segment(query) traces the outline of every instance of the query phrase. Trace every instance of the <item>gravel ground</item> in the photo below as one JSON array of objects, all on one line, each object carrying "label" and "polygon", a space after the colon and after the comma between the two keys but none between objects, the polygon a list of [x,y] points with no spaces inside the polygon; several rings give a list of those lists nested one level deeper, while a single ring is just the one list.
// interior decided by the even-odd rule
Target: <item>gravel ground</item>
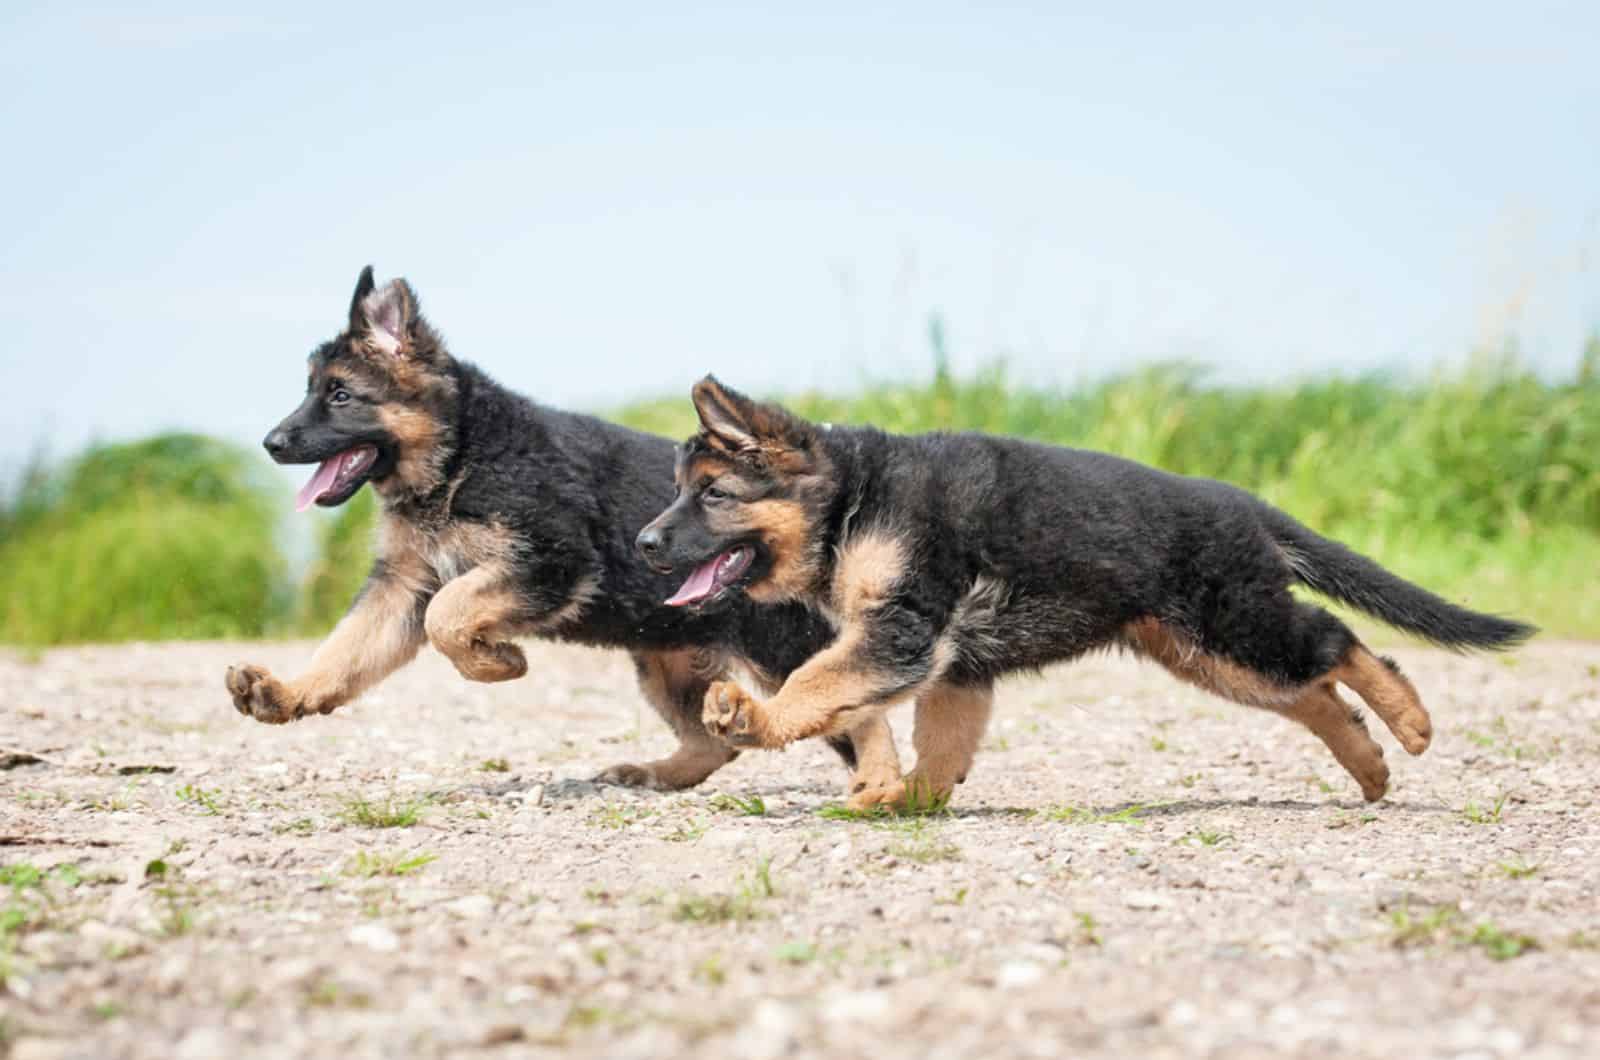
[{"label": "gravel ground", "polygon": [[[253,660],[292,674],[312,645],[183,644],[60,650],[36,660],[0,654],[0,901],[0,1055],[42,1057],[490,1056],[1082,1056],[1573,1057],[1600,1052],[1600,820],[1592,791],[1600,754],[1600,648],[1543,641],[1508,658],[1468,659],[1403,645],[1397,652],[1433,712],[1437,740],[1422,759],[1408,759],[1376,722],[1395,774],[1387,800],[1369,807],[1316,740],[1287,722],[1211,699],[1131,660],[1104,657],[1003,686],[984,752],[948,814],[904,820],[838,819],[845,773],[825,747],[746,755],[692,793],[642,793],[586,782],[602,766],[664,754],[673,741],[636,696],[624,656],[530,644],[531,677],[506,686],[468,685],[430,654],[349,709],[277,729],[239,718],[221,687],[226,664]],[[892,718],[909,764],[909,716]]]}]

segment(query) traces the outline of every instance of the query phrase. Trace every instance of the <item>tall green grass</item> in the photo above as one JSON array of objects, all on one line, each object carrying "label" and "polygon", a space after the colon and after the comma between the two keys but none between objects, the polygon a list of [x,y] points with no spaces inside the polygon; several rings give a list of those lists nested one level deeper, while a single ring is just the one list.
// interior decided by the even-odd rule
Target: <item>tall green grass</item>
[{"label": "tall green grass", "polygon": [[293,600],[293,586],[275,534],[282,498],[263,461],[239,447],[197,435],[169,434],[132,444],[96,446],[61,468],[33,467],[0,519],[0,641],[31,646],[86,641],[257,636],[282,626]]},{"label": "tall green grass", "polygon": [[[1157,367],[1074,390],[1019,385],[999,365],[962,380],[942,371],[925,384],[873,384],[850,396],[804,393],[785,399],[799,413],[821,421],[876,425],[895,432],[972,429],[1114,452],[1177,472],[1225,479],[1255,491],[1320,531],[1369,554],[1401,574],[1470,606],[1527,617],[1554,633],[1600,637],[1600,360],[1600,344],[1592,344],[1573,380],[1553,384],[1509,364],[1491,364],[1418,382],[1376,377],[1269,387],[1217,386],[1189,367]],[[93,450],[64,468],[34,474],[0,515],[0,640],[36,644],[89,640],[325,632],[348,606],[369,564],[375,506],[368,490],[324,525],[308,576],[292,586],[273,532],[287,504],[260,457],[208,439],[179,435]],[[695,426],[686,393],[623,408],[614,419],[678,439]]]}]

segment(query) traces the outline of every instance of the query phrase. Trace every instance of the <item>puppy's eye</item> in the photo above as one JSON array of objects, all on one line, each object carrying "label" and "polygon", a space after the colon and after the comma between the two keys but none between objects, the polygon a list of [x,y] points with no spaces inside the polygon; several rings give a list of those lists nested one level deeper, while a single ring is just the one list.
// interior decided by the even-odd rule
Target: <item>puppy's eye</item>
[{"label": "puppy's eye", "polygon": [[728,500],[732,499],[731,494],[715,486],[707,486],[702,493],[702,497],[706,500],[716,502]]},{"label": "puppy's eye", "polygon": [[330,403],[334,405],[342,405],[348,402],[351,396],[349,392],[345,389],[337,387],[331,390],[329,397]]}]

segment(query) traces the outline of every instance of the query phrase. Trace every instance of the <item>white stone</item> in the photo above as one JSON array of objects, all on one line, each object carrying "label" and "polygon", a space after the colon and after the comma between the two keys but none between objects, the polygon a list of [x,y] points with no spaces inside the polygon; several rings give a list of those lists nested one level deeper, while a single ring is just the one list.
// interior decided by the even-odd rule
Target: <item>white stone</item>
[{"label": "white stone", "polygon": [[465,896],[446,903],[442,906],[450,915],[463,919],[483,919],[492,915],[495,909],[495,901],[488,896],[479,894]]},{"label": "white stone", "polygon": [[832,1023],[876,1023],[890,1012],[890,1003],[887,993],[876,990],[842,992],[832,995],[823,1002],[821,1013],[823,1020]]},{"label": "white stone", "polygon": [[188,1032],[178,1044],[175,1055],[180,1060],[210,1060],[228,1055],[234,1051],[229,1048],[223,1032],[215,1028],[197,1028]]},{"label": "white stone", "polygon": [[1037,963],[1021,960],[1008,962],[1000,967],[996,976],[996,986],[1002,989],[1017,989],[1032,986],[1044,977],[1044,968]]},{"label": "white stone", "polygon": [[1175,1026],[1191,1026],[1199,1020],[1199,1010],[1193,1003],[1181,1000],[1171,1005],[1166,1014],[1166,1022]]},{"label": "white stone", "polygon": [[733,1054],[751,1060],[774,1060],[788,1053],[797,1042],[800,1022],[798,1015],[791,1006],[767,998],[757,1003],[750,1019],[737,1033]]},{"label": "white stone", "polygon": [[349,931],[347,937],[350,942],[376,952],[393,952],[399,948],[399,938],[393,931],[381,924],[369,922],[356,925]]}]

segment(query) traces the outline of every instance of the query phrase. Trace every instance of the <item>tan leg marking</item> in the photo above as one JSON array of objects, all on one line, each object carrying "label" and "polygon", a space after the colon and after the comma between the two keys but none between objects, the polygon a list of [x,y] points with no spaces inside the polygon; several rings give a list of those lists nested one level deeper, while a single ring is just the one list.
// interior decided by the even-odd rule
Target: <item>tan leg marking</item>
[{"label": "tan leg marking", "polygon": [[860,811],[879,805],[891,805],[900,801],[905,789],[900,776],[900,763],[891,728],[882,713],[868,718],[850,731],[849,735],[857,757],[857,765],[851,777],[847,802],[849,809]]},{"label": "tan leg marking", "polygon": [[1311,685],[1302,698],[1278,712],[1303,724],[1322,740],[1337,760],[1358,783],[1367,801],[1376,801],[1386,793],[1389,771],[1380,746],[1372,739],[1358,713],[1339,696],[1331,679]]},{"label": "tan leg marking", "polygon": [[977,749],[992,712],[993,692],[991,687],[958,687],[940,684],[928,689],[918,697],[913,742],[917,751],[916,766],[905,779],[906,796],[925,806],[947,800],[956,785],[964,782],[972,766]]},{"label": "tan leg marking", "polygon": [[503,567],[492,564],[476,567],[445,585],[427,606],[424,625],[428,641],[453,663],[463,677],[479,682],[496,682],[521,678],[527,671],[527,661],[521,648],[507,639],[526,626],[525,605],[522,596],[507,583]]},{"label": "tan leg marking", "polygon": [[892,701],[880,700],[886,679],[861,658],[859,650],[873,609],[889,599],[897,582],[904,576],[907,561],[904,543],[891,535],[873,532],[852,539],[840,555],[830,596],[833,610],[840,616],[841,628],[837,640],[793,672],[767,704],[760,703],[734,681],[715,682],[707,692],[703,717],[708,732],[736,746],[778,749],[802,738],[843,733],[884,712]]},{"label": "tan leg marking", "polygon": [[705,732],[694,709],[702,702],[709,676],[723,672],[725,661],[720,654],[706,649],[638,653],[639,686],[647,701],[677,734],[681,744],[670,756],[645,763],[623,763],[607,768],[595,777],[597,782],[665,790],[678,790],[698,785],[739,753]]},{"label": "tan leg marking", "polygon": [[[1302,687],[1282,685],[1238,663],[1206,654],[1187,637],[1148,617],[1129,624],[1125,631],[1130,647],[1164,666],[1177,677],[1239,703],[1269,709],[1303,724],[1319,737],[1360,786],[1369,802],[1381,798],[1386,790],[1389,774],[1381,748],[1372,738],[1354,710],[1338,696],[1333,682],[1342,680],[1361,691],[1357,685],[1341,676],[1341,667]],[[1363,649],[1357,649],[1387,675],[1396,676]],[[1356,677],[1369,681],[1369,671],[1364,668]]]},{"label": "tan leg marking", "polygon": [[1124,632],[1133,651],[1154,660],[1182,680],[1244,705],[1277,708],[1293,704],[1303,692],[1300,688],[1280,684],[1245,666],[1205,653],[1188,637],[1153,618],[1143,618],[1128,624]]},{"label": "tan leg marking", "polygon": [[424,641],[419,593],[415,585],[391,574],[369,584],[362,596],[317,650],[306,673],[292,682],[282,682],[263,667],[248,665],[228,669],[225,682],[237,710],[263,723],[280,724],[314,713],[330,713],[412,659]]},{"label": "tan leg marking", "polygon": [[1344,660],[1331,672],[1331,676],[1355,691],[1383,721],[1409,754],[1418,755],[1427,749],[1431,740],[1432,730],[1431,720],[1414,687],[1408,679],[1358,643],[1347,654]]},{"label": "tan leg marking", "polygon": [[706,694],[703,720],[708,733],[735,746],[776,750],[803,738],[843,734],[882,714],[892,704],[888,701],[870,702],[882,691],[882,677],[859,667],[853,639],[837,641],[794,672],[774,697],[763,704],[733,681],[712,682]]}]

